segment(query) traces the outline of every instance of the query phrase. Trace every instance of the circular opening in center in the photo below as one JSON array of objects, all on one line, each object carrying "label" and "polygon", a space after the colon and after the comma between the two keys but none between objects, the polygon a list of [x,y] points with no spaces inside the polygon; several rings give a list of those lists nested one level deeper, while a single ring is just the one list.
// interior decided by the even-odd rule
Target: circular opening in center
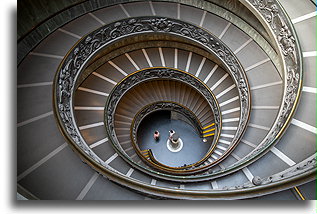
[{"label": "circular opening in center", "polygon": [[176,112],[167,110],[159,110],[148,115],[143,119],[139,126],[137,134],[137,139],[138,145],[141,150],[151,149],[156,160],[165,165],[173,167],[179,167],[197,162],[202,159],[210,147],[211,143],[210,141],[204,142],[204,140],[193,125],[189,121],[186,117]]}]

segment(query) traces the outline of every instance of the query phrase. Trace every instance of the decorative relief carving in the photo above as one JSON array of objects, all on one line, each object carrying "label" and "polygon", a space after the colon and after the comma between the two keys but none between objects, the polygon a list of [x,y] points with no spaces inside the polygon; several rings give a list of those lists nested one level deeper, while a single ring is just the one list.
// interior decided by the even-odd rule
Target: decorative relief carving
[{"label": "decorative relief carving", "polygon": [[[139,18],[121,21],[114,24],[107,25],[96,31],[88,35],[84,40],[80,41],[71,53],[66,58],[58,72],[55,84],[55,102],[57,111],[57,115],[60,121],[59,124],[69,138],[94,160],[100,163],[100,159],[88,148],[81,138],[76,127],[71,109],[71,102],[74,90],[74,82],[79,74],[82,67],[87,61],[87,59],[102,47],[115,39],[133,34],[139,32],[172,32],[193,39],[202,44],[205,45],[215,52],[217,56],[223,60],[230,70],[232,76],[237,80],[239,92],[241,100],[242,117],[246,117],[247,112],[243,109],[248,109],[250,105],[248,98],[250,94],[245,77],[234,57],[228,50],[215,41],[214,36],[206,35],[203,30],[184,23],[180,21],[164,18]],[[282,107],[281,114],[272,130],[262,145],[251,154],[243,160],[248,160],[257,155],[268,145],[275,141],[291,112],[295,107],[295,101],[299,94],[299,84],[302,77],[301,72],[301,65],[298,47],[294,33],[285,15],[275,0],[248,0],[261,14],[269,24],[275,35],[282,52],[285,58],[285,63],[287,66],[287,76],[285,98]],[[271,177],[262,180],[262,184],[278,181],[283,178],[288,178],[316,167],[316,158],[313,158],[303,165],[297,167],[292,171],[286,173],[277,178]],[[110,111],[110,114],[106,116],[109,123],[113,123]],[[245,184],[242,188],[247,188],[252,187],[252,184]],[[118,96],[121,94],[113,94],[113,96]],[[122,90],[127,86],[122,85]],[[222,172],[231,169],[220,170]],[[238,167],[239,163],[233,166]],[[113,130],[112,125],[109,129]],[[111,135],[115,135],[112,131]],[[113,105],[113,102],[108,105]]]},{"label": "decorative relief carving", "polygon": [[291,29],[291,25],[288,21],[286,15],[282,11],[282,10],[276,1],[272,0],[249,0],[252,5],[257,9],[269,24],[271,28],[274,32],[277,40],[284,56],[289,56],[293,62],[293,63],[297,64],[298,56],[298,52],[295,47],[297,46],[294,34]]},{"label": "decorative relief carving", "polygon": [[[116,107],[118,103],[121,98],[129,89],[133,87],[137,84],[142,82],[146,80],[157,79],[172,79],[183,82],[192,86],[198,91],[204,95],[204,97],[210,105],[213,112],[216,123],[218,126],[218,130],[220,130],[220,126],[221,118],[219,106],[218,106],[214,96],[211,93],[200,81],[180,71],[167,68],[152,68],[143,70],[136,73],[127,77],[118,85],[113,89],[112,93],[109,97],[107,102],[106,109],[107,126],[109,126],[109,130],[114,128],[114,120],[113,120]],[[115,134],[112,130],[111,132],[115,137]]]},{"label": "decorative relief carving", "polygon": [[300,57],[298,57],[299,53],[298,44],[296,44],[295,35],[285,15],[280,7],[276,1],[272,0],[249,0],[252,5],[257,9],[269,24],[271,28],[274,32],[278,43],[281,48],[284,57],[284,61],[286,65],[286,89],[283,96],[283,102],[281,105],[280,111],[277,118],[275,123],[268,134],[265,138],[255,150],[236,163],[230,166],[231,169],[238,167],[242,163],[246,163],[260,154],[266,149],[276,142],[282,130],[289,118],[291,113],[296,106],[295,102],[300,92],[299,88],[300,84],[301,72],[301,64]]},{"label": "decorative relief carving", "polygon": [[[181,81],[182,82],[193,87],[195,89],[200,93],[204,95],[205,100],[209,103],[210,107],[213,112],[215,121],[220,121],[215,123],[217,136],[220,135],[221,125],[221,119],[220,108],[213,94],[199,80],[183,71],[173,69],[169,68],[161,67],[159,68],[151,68],[139,71],[128,76],[117,85],[115,87],[112,91],[108,98],[105,109],[107,109],[105,113],[105,118],[107,118],[105,122],[106,128],[108,133],[110,133],[109,137],[110,141],[117,149],[119,155],[124,158],[129,159],[129,157],[120,146],[120,143],[116,137],[116,134],[114,128],[114,119],[115,111],[120,100],[124,95],[126,93],[136,85],[145,81],[164,79]],[[164,108],[169,108],[175,110],[184,114],[191,118],[194,123],[198,122],[194,115],[188,113],[185,109],[178,105],[171,103],[159,103],[145,108],[135,119],[137,125],[140,119],[140,118],[152,111]],[[136,137],[137,127],[135,124],[132,129],[132,140],[136,141]],[[138,167],[138,165],[132,161],[130,162],[134,167]],[[144,171],[148,172],[149,169],[145,168]],[[196,127],[201,127],[198,123]],[[198,165],[197,169],[200,167]],[[195,167],[190,169],[197,168]]]},{"label": "decorative relief carving", "polygon": [[299,80],[300,76],[298,72],[297,74],[294,69],[292,67],[288,67],[287,71],[287,76],[286,80],[287,84],[286,85],[285,100],[282,111],[282,115],[284,115],[284,117],[288,117],[290,112],[287,110],[291,109],[291,108],[295,101],[297,96],[297,92],[299,87]]},{"label": "decorative relief carving", "polygon": [[295,46],[295,39],[291,31],[289,26],[287,26],[287,23],[285,17],[283,17],[283,13],[280,12],[280,8],[276,1],[268,0],[253,0],[252,4],[258,9],[265,18],[266,20],[270,25],[272,29],[275,33],[280,46],[284,55],[286,56],[290,55],[293,59],[294,63],[297,59],[296,60]]},{"label": "decorative relief carving", "polygon": [[[231,51],[217,38],[202,29],[190,24],[181,21],[168,18],[158,17],[155,18],[143,17],[127,19],[106,25],[91,33],[81,40],[67,56],[58,72],[55,91],[56,95],[56,108],[58,108],[58,117],[61,121],[60,124],[66,135],[87,154],[91,153],[91,149],[87,146],[82,138],[74,121],[72,111],[70,108],[74,90],[74,84],[88,60],[92,56],[101,48],[117,39],[142,33],[170,33],[184,37],[193,40],[202,45],[209,48],[224,64],[228,68],[230,73],[237,85],[239,94],[243,99],[240,100],[241,112],[241,121],[240,119],[237,133],[242,134],[249,117],[250,105],[250,94],[246,77],[242,68]],[[211,106],[216,107],[212,97],[208,96],[208,92],[204,90],[204,86],[174,71],[163,70],[158,71],[158,78],[174,78],[188,83],[200,90],[207,99]],[[148,71],[142,74],[143,76],[139,74],[134,75],[129,79],[129,83],[120,84],[118,90],[111,95],[114,97],[120,97],[121,91],[126,89],[141,79],[149,77],[152,73]],[[113,128],[113,118],[110,114],[114,111],[115,100],[111,100],[107,112],[106,118],[109,123],[109,134],[112,138],[116,138]],[[215,123],[220,123],[220,110],[214,107]],[[92,155],[92,157],[95,161],[100,162],[98,156]],[[233,144],[238,142],[239,137],[237,134],[234,141]]]},{"label": "decorative relief carving", "polygon": [[285,25],[286,24],[282,25],[279,33],[277,37],[280,44],[280,46],[284,55],[286,56],[290,55],[294,61],[296,61],[295,46],[295,39],[293,35],[291,33],[287,26]]},{"label": "decorative relief carving", "polygon": [[169,32],[174,24],[172,21],[168,20],[166,19],[168,18],[154,18],[150,20],[150,25],[149,25],[151,29],[155,32]]},{"label": "decorative relief carving", "polygon": [[[145,81],[157,79],[172,79],[183,82],[190,85],[199,91],[204,97],[209,104],[213,112],[217,130],[220,130],[220,110],[218,106],[214,96],[210,92],[199,80],[189,75],[182,71],[176,70],[169,68],[150,68],[138,72],[128,76],[115,87],[112,92],[109,96],[105,109],[107,109],[105,113],[106,123],[106,128],[112,139],[110,140],[117,149],[119,154],[128,158],[128,156],[121,147],[114,130],[114,120],[115,110],[121,98],[129,89],[133,87],[137,84]],[[238,142],[239,137],[243,134],[243,128],[241,127],[238,133],[232,141],[232,145]],[[189,169],[194,169],[205,168],[212,165],[210,163],[206,165],[202,162],[201,164]],[[242,119],[241,123],[246,125],[247,119]],[[134,137],[136,134],[136,129],[132,130]],[[206,176],[209,174],[204,172],[201,176]],[[244,118],[247,118],[249,114],[246,114]],[[247,103],[249,98],[245,97]],[[195,177],[200,177],[200,175],[195,175]],[[242,89],[245,85],[240,86]],[[244,81],[240,81],[241,85]],[[247,109],[244,111],[248,113]],[[131,162],[134,166],[136,164]]]}]

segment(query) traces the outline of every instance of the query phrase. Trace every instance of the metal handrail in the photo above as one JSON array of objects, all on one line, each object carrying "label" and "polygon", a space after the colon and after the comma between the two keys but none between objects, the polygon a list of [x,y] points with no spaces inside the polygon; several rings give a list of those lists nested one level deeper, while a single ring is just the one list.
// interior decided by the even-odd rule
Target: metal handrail
[{"label": "metal handrail", "polygon": [[[201,163],[206,160],[215,148],[219,138],[222,124],[221,121],[220,107],[215,97],[208,87],[205,86],[199,79],[188,73],[178,69],[163,67],[156,67],[139,70],[127,76],[116,85],[110,93],[108,97],[105,109],[108,109],[105,113],[105,125],[110,141],[121,157],[133,166],[147,173],[151,172],[153,170],[143,167],[130,159],[130,158],[121,147],[119,142],[116,136],[114,124],[114,116],[116,111],[117,105],[123,96],[131,89],[137,85],[145,81],[165,79],[179,81],[192,87],[205,98],[213,112],[217,130],[217,134],[213,141],[211,148],[204,157],[204,158],[194,164],[197,166]],[[163,168],[157,164],[152,164],[154,168],[174,174],[192,174],[198,171],[206,170],[212,165],[210,164],[194,169],[190,169],[183,171],[177,170],[167,166]],[[144,160],[145,160],[137,148],[136,143],[132,143],[138,155]],[[137,130],[131,128],[131,132],[130,134],[132,142],[135,134],[131,133]],[[165,174],[165,176],[169,176],[169,174]],[[123,87],[120,87],[122,83]]]},{"label": "metal handrail", "polygon": [[[140,17],[136,18],[131,18],[107,25],[89,34],[75,44],[73,48],[62,61],[54,80],[54,108],[59,124],[65,135],[74,145],[79,147],[82,152],[91,156],[92,160],[102,163],[99,157],[95,155],[91,149],[85,144],[76,124],[74,123],[72,106],[74,89],[75,89],[76,82],[82,71],[88,63],[90,58],[98,51],[115,41],[119,41],[119,39],[136,34],[148,33],[167,33],[181,36],[199,44],[206,49],[219,58],[219,62],[226,68],[236,84],[240,97],[240,119],[238,129],[232,143],[233,147],[236,146],[245,130],[250,116],[250,91],[246,76],[240,64],[230,49],[217,38],[208,32],[200,28],[182,21],[178,20],[160,17]],[[161,174],[151,171],[154,176],[161,176]],[[111,112],[115,108],[105,108]],[[115,136],[113,132],[109,132],[109,136]],[[201,175],[204,179],[208,179],[207,175]],[[228,149],[222,159],[230,152]],[[120,97],[121,93],[113,95]],[[215,119],[219,113],[214,113]],[[200,176],[195,176],[194,180]],[[175,178],[168,177],[170,180]],[[118,151],[120,149],[114,148]]]},{"label": "metal handrail", "polygon": [[[205,155],[201,160],[195,163],[187,165],[187,166],[174,167],[168,166],[159,162],[153,155],[150,155],[150,159],[152,163],[146,158],[144,158],[144,156],[141,151],[136,140],[136,135],[138,128],[139,125],[144,117],[145,117],[152,112],[163,109],[160,107],[165,104],[172,104],[172,106],[177,106],[181,108],[182,110],[187,112],[192,115],[198,123],[199,125],[199,131],[202,132],[202,127],[198,119],[193,112],[192,112],[184,106],[180,104],[173,102],[155,102],[157,103],[152,103],[146,106],[139,111],[135,116],[131,124],[130,133],[130,137],[134,148],[137,153],[142,160],[149,164],[153,167],[163,171],[178,170],[184,170],[198,165],[203,161],[210,156],[210,152],[212,152],[212,148],[214,148],[213,144],[217,144],[217,141],[213,141],[213,143],[211,143],[211,147]],[[152,111],[146,111],[146,110],[152,106],[158,106],[161,108],[157,109],[157,108]],[[191,172],[196,172],[194,171],[196,170],[192,169],[190,171],[186,171],[186,173]],[[142,114],[145,111],[148,114]],[[175,110],[175,108],[173,108],[169,110]],[[135,119],[138,118],[138,120]],[[131,131],[134,130],[136,131]]]},{"label": "metal handrail", "polygon": [[[247,6],[262,22],[267,28],[270,33],[270,36],[275,39],[277,46],[280,47],[279,53],[284,67],[285,77],[288,77],[283,90],[288,92],[284,93],[283,104],[283,108],[279,110],[279,115],[266,141],[259,146],[251,155],[253,158],[244,159],[233,167],[218,173],[224,175],[228,174],[240,169],[260,157],[260,154],[264,154],[270,147],[276,143],[286,129],[295,110],[299,99],[299,96],[302,85],[302,65],[301,54],[297,38],[290,21],[283,15],[283,11],[277,1],[272,1],[267,5],[260,4],[258,1],[245,1],[241,0],[241,2]],[[284,176],[284,178],[273,182],[272,185],[265,185],[258,187],[249,186],[244,189],[234,190],[229,190],[222,191],[218,194],[212,191],[210,193],[189,191],[185,190],[181,193],[187,196],[195,198],[200,196],[203,197],[215,195],[223,195],[229,197],[233,195],[237,196],[241,198],[241,194],[253,195],[260,194],[266,191],[268,192],[273,191],[279,188],[279,186],[288,186],[306,179],[311,179],[311,175],[315,174],[315,167],[306,167],[304,173],[290,176]],[[176,192],[172,190],[152,187],[149,185],[145,185],[141,182],[136,182],[131,179],[122,176],[110,171],[105,171],[93,162],[92,163],[93,167],[108,175],[117,182],[126,184],[126,186],[136,188],[140,187],[144,188],[144,192],[148,192],[152,194],[159,195],[163,193],[171,197],[175,196]],[[281,18],[282,20],[283,26],[278,26],[279,31],[282,30],[286,33],[279,36],[280,32],[276,33],[271,24],[266,21],[267,14],[261,12],[261,8],[274,8],[273,12],[278,14],[280,16],[276,17],[272,14],[271,18]],[[66,118],[68,110],[70,106],[61,106],[67,110],[63,117]],[[290,86],[294,87],[294,90],[286,91]],[[286,97],[292,97],[292,100],[287,100]],[[86,160],[90,159],[85,155],[84,155],[83,156]],[[286,41],[287,39],[291,39],[289,44]],[[63,119],[59,118],[57,119],[60,121]],[[295,41],[291,41],[293,37]],[[292,59],[294,56],[295,60]]]}]

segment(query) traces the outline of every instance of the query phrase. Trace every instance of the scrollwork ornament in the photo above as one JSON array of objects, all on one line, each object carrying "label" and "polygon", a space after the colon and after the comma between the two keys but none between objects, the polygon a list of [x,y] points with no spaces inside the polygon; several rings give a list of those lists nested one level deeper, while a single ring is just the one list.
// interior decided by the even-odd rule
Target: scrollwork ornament
[{"label": "scrollwork ornament", "polygon": [[171,29],[173,25],[173,23],[172,21],[167,19],[168,18],[154,18],[150,20],[150,25],[149,25],[151,29],[155,32],[169,32]]},{"label": "scrollwork ornament", "polygon": [[[296,99],[298,98],[300,89],[299,90],[301,75],[301,62],[298,57],[299,49],[298,44],[296,44],[295,34],[291,27],[290,23],[276,1],[272,0],[250,0],[250,3],[258,10],[268,23],[273,31],[284,58],[284,61],[286,65],[286,79],[285,81],[286,89],[283,96],[283,101],[281,105],[279,113],[274,125],[259,146],[242,159],[229,167],[230,169],[236,168],[244,163],[248,163],[264,151],[277,142],[278,138],[286,124],[292,112],[296,105]],[[273,182],[271,178],[267,178],[268,182]]]},{"label": "scrollwork ornament", "polygon": [[293,62],[297,62],[297,57],[295,47],[296,47],[296,43],[295,37],[290,29],[290,26],[288,26],[285,15],[282,13],[280,8],[276,1],[270,0],[250,0],[251,3],[255,8],[259,10],[259,11],[265,19],[270,25],[275,34],[282,52],[285,56],[290,56]]},{"label": "scrollwork ornament", "polygon": [[[189,75],[182,71],[169,68],[161,67],[159,68],[151,68],[142,70],[132,74],[128,76],[123,80],[114,88],[109,96],[105,109],[107,109],[107,115],[105,115],[105,118],[111,118],[110,120],[106,120],[105,124],[109,133],[110,133],[113,138],[110,142],[114,144],[114,146],[120,150],[119,155],[124,155],[128,156],[121,147],[119,141],[115,138],[116,135],[114,130],[114,120],[115,110],[119,100],[123,97],[125,93],[138,84],[146,81],[160,79],[171,79],[183,82],[191,86],[201,93],[209,104],[214,115],[215,124],[217,132],[219,133],[221,120],[221,115],[220,110],[214,96],[199,80]],[[247,119],[243,120],[239,122],[243,125],[239,127],[233,140],[230,146],[234,146],[238,141],[239,137],[243,134],[243,129],[247,124]],[[137,124],[138,124],[143,116],[150,112],[151,108],[147,108],[145,111],[141,112],[137,118],[135,119]],[[209,162],[206,166],[203,161],[200,165],[194,166],[189,169],[196,169],[194,170],[203,169],[213,164]],[[132,128],[132,138],[136,143],[136,138],[137,128]],[[156,105],[151,107],[155,109],[159,106],[162,108],[169,106],[166,104]],[[241,80],[240,89],[247,87]],[[246,107],[245,111],[248,114],[243,114],[246,119],[249,115]],[[202,173],[203,176],[208,176],[208,171],[207,174]],[[248,98],[244,101],[248,102]],[[247,96],[248,92],[244,94]],[[175,105],[174,108],[178,109]]]},{"label": "scrollwork ornament", "polygon": [[[130,18],[118,21],[104,26],[86,36],[78,42],[65,58],[58,71],[55,82],[55,92],[57,115],[60,121],[59,124],[68,138],[94,160],[99,163],[101,161],[90,151],[91,149],[87,146],[78,130],[71,107],[75,87],[75,83],[91,57],[103,48],[115,40],[142,33],[170,33],[190,39],[209,48],[211,52],[219,58],[229,70],[228,71],[235,81],[237,86],[239,83],[238,91],[240,95],[245,94],[251,95],[242,91],[245,90],[249,93],[249,89],[244,87],[248,85],[245,73],[233,54],[219,39],[200,28],[179,20],[163,17],[140,17],[136,18]],[[157,78],[173,78],[189,83],[201,91],[201,84],[185,77],[178,72],[161,69]],[[121,92],[137,82],[144,77],[149,77],[152,72],[145,72],[142,77],[138,74],[130,78],[128,83],[120,84],[117,90],[112,93],[113,97],[120,97]],[[105,118],[109,123],[109,137],[116,138],[113,128],[113,117],[111,116],[115,109],[116,100],[111,100],[108,105],[105,111]],[[221,115],[219,109],[214,108],[215,122],[219,124]],[[250,99],[245,99],[239,103],[243,106],[247,107],[248,111],[250,110]],[[216,107],[212,97],[206,97],[211,106]],[[245,129],[245,124],[241,122],[238,129]],[[244,113],[243,117],[245,117],[242,121],[248,121],[248,115]],[[204,92],[204,96],[208,95]]]}]

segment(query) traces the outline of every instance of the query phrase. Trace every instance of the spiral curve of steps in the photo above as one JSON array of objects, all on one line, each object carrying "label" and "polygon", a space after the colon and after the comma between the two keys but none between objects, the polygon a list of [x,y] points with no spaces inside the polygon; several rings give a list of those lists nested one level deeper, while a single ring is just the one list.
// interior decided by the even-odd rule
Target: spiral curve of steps
[{"label": "spiral curve of steps", "polygon": [[[243,199],[247,198],[266,199],[316,199],[315,193],[311,191],[315,184],[315,180],[308,177],[288,185],[281,182],[279,186],[260,190],[253,194],[243,190],[256,186],[257,178],[262,179],[277,175],[295,167],[316,155],[316,76],[315,72],[316,64],[316,28],[314,16],[315,6],[311,1],[305,0],[299,13],[296,1],[279,1],[292,21],[300,43],[303,66],[302,90],[296,110],[286,130],[277,143],[248,163],[231,171],[232,166],[242,163],[243,158],[257,150],[270,131],[279,113],[283,99],[284,83],[286,79],[277,58],[274,46],[264,32],[256,32],[256,28],[244,22],[247,27],[239,26],[234,19],[242,20],[238,14],[230,21],[196,5],[164,1],[142,1],[103,6],[97,9],[88,11],[52,32],[20,60],[18,67],[18,118],[17,174],[18,190],[31,199],[105,200],[122,199],[142,200],[151,198],[196,199]],[[105,126],[105,108],[107,101],[113,90],[125,77],[144,69],[158,67],[177,69],[187,72],[206,85],[215,95],[221,111],[222,125],[219,139],[212,154],[202,164],[209,165],[226,155],[208,170],[189,177],[208,177],[208,179],[197,179],[193,182],[154,176],[130,165],[113,146]],[[215,59],[205,54],[205,50],[162,40],[152,41],[129,50],[123,49],[109,59],[100,60],[97,67],[90,63],[89,71],[79,81],[74,92],[73,107],[74,118],[80,134],[87,145],[120,180],[111,175],[104,174],[82,156],[79,157],[74,147],[66,142],[55,117],[52,101],[55,75],[64,58],[76,43],[93,31],[107,24],[142,16],[178,19],[206,30],[217,37],[232,51],[244,70],[250,87],[251,107],[248,124],[239,142],[230,153],[226,154],[238,129],[241,114],[240,97],[235,81],[229,72]],[[136,87],[125,95],[115,113],[115,129],[120,145],[133,161],[137,162],[145,168],[149,168],[136,153],[131,144],[130,127],[134,117],[141,108],[151,103],[164,100],[180,103],[192,110],[204,127],[214,122],[210,116],[210,107],[198,96],[194,96],[197,92],[174,81],[148,82],[145,88]],[[126,184],[125,179],[129,180],[141,186]]]}]

